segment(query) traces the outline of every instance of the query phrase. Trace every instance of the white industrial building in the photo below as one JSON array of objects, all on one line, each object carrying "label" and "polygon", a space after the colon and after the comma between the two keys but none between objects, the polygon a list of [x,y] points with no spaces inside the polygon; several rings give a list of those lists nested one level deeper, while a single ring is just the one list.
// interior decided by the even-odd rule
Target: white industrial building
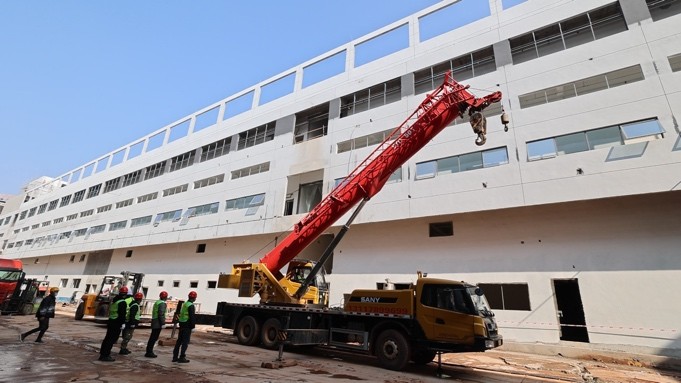
[{"label": "white industrial building", "polygon": [[[396,172],[383,190],[366,205],[328,264],[332,305],[341,305],[344,293],[384,281],[413,282],[419,270],[434,276],[482,284],[506,342],[587,345],[664,355],[681,356],[681,308],[675,295],[681,291],[681,0],[446,0],[237,93],[53,179],[40,179],[6,202],[0,216],[1,257],[23,259],[27,274],[62,285],[61,297],[95,290],[103,276],[127,270],[145,273],[144,288],[151,297],[164,290],[179,298],[196,289],[202,312],[212,312],[219,301],[238,301],[236,291],[215,288],[219,273],[246,259],[256,262],[420,104],[448,70],[478,98],[500,90],[504,100],[486,111],[489,135],[485,146],[475,146],[475,136],[466,120],[457,120]],[[345,221],[344,217],[300,257],[315,259]],[[503,108],[511,120],[507,133],[498,118]],[[476,9],[462,15],[461,6]]]}]

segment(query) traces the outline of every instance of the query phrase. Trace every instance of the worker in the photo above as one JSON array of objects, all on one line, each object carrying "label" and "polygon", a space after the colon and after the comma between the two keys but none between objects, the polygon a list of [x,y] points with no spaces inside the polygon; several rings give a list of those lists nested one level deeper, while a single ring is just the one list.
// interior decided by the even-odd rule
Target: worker
[{"label": "worker", "polygon": [[155,345],[159,338],[161,331],[165,326],[167,306],[166,301],[168,297],[168,293],[165,291],[161,291],[159,295],[159,299],[154,303],[152,311],[151,332],[146,349],[145,357],[150,358],[155,358],[158,356],[153,351]]},{"label": "worker", "polygon": [[100,348],[100,361],[111,362],[116,360],[110,356],[113,346],[117,341],[120,336],[121,330],[125,327],[126,317],[128,310],[128,304],[126,300],[128,292],[128,288],[126,286],[122,286],[119,290],[117,296],[113,299],[113,303],[109,309],[109,318],[107,324],[107,332]]},{"label": "worker", "polygon": [[144,296],[142,292],[138,292],[134,294],[133,300],[130,300],[130,296],[125,300],[129,302],[129,309],[126,316],[126,323],[125,328],[123,331],[121,347],[119,354],[126,355],[131,353],[127,346],[133,335],[135,329],[139,323],[141,314],[141,309],[140,304]]},{"label": "worker", "polygon": [[20,335],[22,343],[27,336],[36,332],[40,331],[35,342],[43,344],[42,337],[49,327],[49,319],[54,317],[56,301],[56,297],[59,291],[59,287],[54,287],[50,289],[50,294],[42,300],[35,315],[39,323],[38,327]]},{"label": "worker", "polygon": [[179,334],[173,352],[173,357],[172,362],[183,363],[189,363],[189,361],[186,357],[186,351],[190,341],[191,333],[195,327],[195,306],[193,304],[197,297],[197,293],[195,291],[191,291],[188,295],[188,301],[183,304],[181,308],[178,321],[179,321]]}]

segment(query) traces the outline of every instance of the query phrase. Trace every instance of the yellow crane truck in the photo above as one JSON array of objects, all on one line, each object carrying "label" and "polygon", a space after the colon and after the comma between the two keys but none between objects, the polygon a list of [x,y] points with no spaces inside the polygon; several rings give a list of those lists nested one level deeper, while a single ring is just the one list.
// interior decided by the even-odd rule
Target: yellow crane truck
[{"label": "yellow crane truck", "polygon": [[[218,287],[238,289],[240,297],[260,296],[260,304],[219,302],[215,316],[205,319],[204,324],[215,319],[217,326],[233,329],[239,343],[246,345],[261,345],[271,348],[281,344],[330,346],[375,355],[383,368],[401,371],[410,361],[421,365],[430,362],[438,352],[483,351],[500,346],[503,341],[497,330],[497,323],[481,289],[465,282],[431,278],[419,272],[415,283],[397,284],[388,289],[355,290],[347,296],[342,308],[328,308],[328,285],[322,267],[365,203],[383,187],[393,172],[401,166],[457,117],[468,111],[473,129],[477,135],[476,144],[483,145],[486,140],[486,121],[481,112],[490,104],[501,100],[501,93],[497,92],[477,99],[463,86],[454,81],[448,72],[442,85],[426,97],[416,110],[377,147],[370,155],[295,226],[293,231],[257,263],[234,264],[231,273],[219,275]],[[354,206],[354,211],[317,262],[295,259],[301,251]],[[505,124],[509,121],[504,112],[501,122]],[[280,271],[287,264],[289,269],[284,275]]]}]

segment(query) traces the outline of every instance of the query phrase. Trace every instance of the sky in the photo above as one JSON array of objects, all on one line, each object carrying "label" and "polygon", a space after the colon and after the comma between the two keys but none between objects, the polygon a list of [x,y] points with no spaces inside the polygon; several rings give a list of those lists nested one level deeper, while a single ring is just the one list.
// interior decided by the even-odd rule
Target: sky
[{"label": "sky", "polygon": [[273,0],[131,1],[66,0],[62,1],[2,0],[0,6],[0,194],[18,194],[27,183],[41,176],[57,177],[218,101],[335,48],[438,2],[434,0]]}]

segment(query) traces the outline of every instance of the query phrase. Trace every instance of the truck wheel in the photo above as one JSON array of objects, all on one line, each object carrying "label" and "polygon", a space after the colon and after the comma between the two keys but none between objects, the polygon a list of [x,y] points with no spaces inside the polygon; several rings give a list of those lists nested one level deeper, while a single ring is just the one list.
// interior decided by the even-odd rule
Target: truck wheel
[{"label": "truck wheel", "polygon": [[269,349],[273,349],[277,347],[279,343],[278,338],[278,334],[282,327],[280,321],[276,318],[269,318],[263,323],[261,331],[261,342],[264,347]]},{"label": "truck wheel", "polygon": [[236,333],[237,338],[240,344],[250,346],[256,345],[260,339],[260,332],[259,325],[257,321],[254,317],[250,316],[244,316],[239,322],[237,326]]},{"label": "truck wheel", "polygon": [[435,357],[437,352],[425,349],[418,349],[414,351],[414,355],[412,356],[412,360],[415,364],[420,365],[425,365],[431,362]]},{"label": "truck wheel", "polygon": [[20,313],[23,315],[30,315],[33,311],[33,305],[30,303],[25,303],[21,305],[20,309]]},{"label": "truck wheel", "polygon": [[78,306],[75,313],[75,320],[82,320],[84,316],[85,306],[84,302],[81,302]]},{"label": "truck wheel", "polygon": [[374,350],[374,353],[378,359],[380,365],[384,368],[391,370],[398,371],[403,370],[408,363],[410,358],[410,345],[404,335],[399,331],[390,329],[384,331],[378,336]]}]

